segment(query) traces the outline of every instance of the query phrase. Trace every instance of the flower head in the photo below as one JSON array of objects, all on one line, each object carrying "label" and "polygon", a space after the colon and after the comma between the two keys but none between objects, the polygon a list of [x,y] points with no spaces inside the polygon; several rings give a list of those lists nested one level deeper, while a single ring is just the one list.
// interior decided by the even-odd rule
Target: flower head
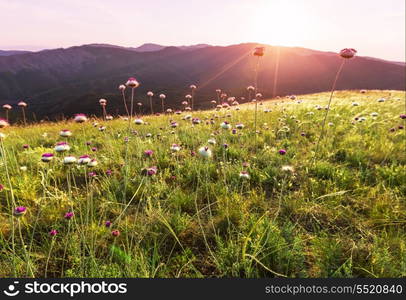
[{"label": "flower head", "polygon": [[260,57],[264,55],[265,47],[256,47],[254,50],[253,55],[256,56]]},{"label": "flower head", "polygon": [[250,177],[248,172],[246,171],[242,171],[239,173],[239,177],[245,179],[249,179]]},{"label": "flower head", "polygon": [[20,107],[27,107],[27,103],[23,101],[20,101],[20,103],[19,101],[17,105]]},{"label": "flower head", "polygon": [[49,235],[53,237],[57,235],[58,233],[59,232],[55,229],[52,229],[49,233]]},{"label": "flower head", "polygon": [[59,134],[61,137],[69,137],[73,134],[72,133],[71,131],[67,129],[64,129],[60,131]]},{"label": "flower head", "polygon": [[74,118],[74,121],[78,123],[82,123],[87,121],[87,118],[85,114],[76,114]]},{"label": "flower head", "polygon": [[54,155],[53,153],[44,153],[43,155],[42,153],[41,160],[44,162],[49,162],[53,159]]},{"label": "flower head", "polygon": [[139,86],[139,84],[137,80],[135,78],[131,77],[127,80],[126,85],[127,86],[133,88],[135,88]]},{"label": "flower head", "polygon": [[3,128],[9,126],[9,124],[7,120],[0,118],[0,128]]},{"label": "flower head", "polygon": [[210,158],[212,156],[212,152],[211,151],[208,147],[205,146],[200,148],[199,147],[198,152],[202,157],[206,158]]},{"label": "flower head", "polygon": [[118,237],[120,235],[120,231],[118,230],[113,230],[111,233],[113,237]]},{"label": "flower head", "polygon": [[281,155],[285,155],[287,152],[285,149],[281,149],[277,152]]},{"label": "flower head", "polygon": [[64,157],[63,162],[66,165],[72,164],[76,162],[78,160],[73,156],[66,156],[68,157]]},{"label": "flower head", "polygon": [[70,147],[67,142],[58,142],[54,148],[55,151],[58,152],[64,152],[70,150]]},{"label": "flower head", "polygon": [[5,104],[1,107],[3,107],[3,109],[7,110],[11,110],[12,108],[12,106],[8,104]]},{"label": "flower head", "polygon": [[23,216],[26,213],[27,209],[27,208],[23,206],[19,206],[15,208],[14,211],[14,216],[19,217]]},{"label": "flower head", "polygon": [[346,59],[350,59],[354,57],[356,55],[357,51],[355,49],[351,48],[345,48],[343,49],[339,52],[339,54],[340,56]]},{"label": "flower head", "polygon": [[72,219],[74,217],[74,213],[72,212],[67,212],[64,214],[64,218],[68,220]]}]

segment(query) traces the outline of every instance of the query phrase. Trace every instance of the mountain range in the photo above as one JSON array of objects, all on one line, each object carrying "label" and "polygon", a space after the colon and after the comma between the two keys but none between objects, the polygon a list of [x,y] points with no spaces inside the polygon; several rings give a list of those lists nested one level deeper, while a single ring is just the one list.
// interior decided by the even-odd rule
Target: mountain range
[{"label": "mountain range", "polygon": [[[195,103],[197,108],[205,108],[211,105],[210,101],[216,98],[215,90],[219,88],[231,96],[246,96],[246,86],[254,84],[254,76],[257,60],[251,53],[257,43],[246,43],[230,46],[214,46],[203,44],[176,47],[153,44],[145,44],[139,47],[126,47],[104,44],[91,44],[66,48],[44,50],[38,52],[0,51],[0,104],[16,104],[20,99],[28,103],[28,108],[37,118],[67,116],[81,112],[100,114],[98,99],[103,98],[108,100],[108,112],[113,113],[123,113],[121,96],[117,87],[126,81],[128,77],[136,77],[140,84],[136,91],[136,101],[147,104],[147,91],[152,90],[156,95],[163,93],[167,95],[166,106],[175,109],[180,107],[185,95],[190,93],[189,84],[197,84]],[[258,90],[266,97],[279,95],[312,93],[329,90],[342,59],[335,53],[296,47],[265,46],[265,55],[259,60],[258,77]],[[405,90],[405,63],[388,61],[374,58],[358,56],[346,62],[337,84],[337,89],[382,89]],[[160,104],[159,98],[155,97],[155,110],[159,110]],[[147,112],[147,105],[142,108]]]}]

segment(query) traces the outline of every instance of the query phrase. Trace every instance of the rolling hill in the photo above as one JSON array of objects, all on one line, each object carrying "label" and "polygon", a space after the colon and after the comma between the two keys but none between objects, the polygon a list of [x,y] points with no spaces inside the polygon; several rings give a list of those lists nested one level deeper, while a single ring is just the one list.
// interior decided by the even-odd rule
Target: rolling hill
[{"label": "rolling hill", "polygon": [[[167,107],[178,108],[191,83],[199,86],[196,95],[196,108],[206,108],[215,96],[215,89],[220,88],[229,94],[239,97],[245,95],[245,88],[254,82],[255,58],[250,54],[256,44],[248,43],[223,47],[218,46],[200,45],[185,47],[168,47],[152,44],[142,45],[141,49],[99,44],[77,46],[65,49],[55,49],[17,55],[0,56],[0,104],[8,103],[13,104],[22,99],[28,102],[30,111],[35,113],[37,117],[67,115],[83,111],[94,113],[100,112],[97,102],[99,98],[105,98],[109,100],[108,110],[112,113],[121,113],[121,97],[116,88],[132,75],[142,83],[136,92],[136,101],[146,102],[146,92],[152,90],[156,94],[163,93],[167,94]],[[341,59],[335,53],[299,48],[266,46],[266,54],[261,60],[258,85],[261,92],[267,97],[274,95],[299,94],[325,91],[329,89]],[[337,85],[337,89],[384,89],[405,90],[405,64],[366,57],[357,57],[347,62]],[[273,90],[275,76],[277,76],[276,91]],[[279,61],[278,75],[274,73]]]}]

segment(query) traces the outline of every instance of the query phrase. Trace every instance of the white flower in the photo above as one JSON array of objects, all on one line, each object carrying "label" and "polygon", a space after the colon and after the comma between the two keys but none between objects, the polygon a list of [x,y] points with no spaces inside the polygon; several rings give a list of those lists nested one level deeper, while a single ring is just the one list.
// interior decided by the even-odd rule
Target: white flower
[{"label": "white flower", "polygon": [[63,137],[68,137],[72,136],[72,132],[70,130],[64,129],[65,130],[61,130],[59,133],[60,136]]},{"label": "white flower", "polygon": [[208,141],[209,144],[214,145],[216,144],[216,140],[214,138],[210,138]]},{"label": "white flower", "polygon": [[105,119],[109,121],[114,119],[113,116],[109,115],[108,115],[105,117],[107,118]]},{"label": "white flower", "polygon": [[128,86],[132,88],[135,88],[139,86],[139,84],[135,78],[131,77],[131,79],[130,77],[126,83],[126,86]]},{"label": "white flower", "polygon": [[198,149],[198,153],[202,156],[206,158],[210,158],[212,155],[212,154],[211,150],[207,147],[202,147]]},{"label": "white flower", "polygon": [[101,126],[97,129],[100,131],[105,131],[106,127],[105,126]]},{"label": "white flower", "polygon": [[244,127],[244,125],[240,123],[239,125],[238,123],[235,127],[238,129],[243,129]]},{"label": "white flower", "polygon": [[354,102],[353,101],[352,106],[359,106],[359,103],[358,102]]},{"label": "white flower", "polygon": [[97,166],[98,163],[96,159],[91,159],[87,164],[88,167],[93,167]]},{"label": "white flower", "polygon": [[63,162],[65,164],[72,164],[76,162],[78,160],[73,156],[66,156],[68,157],[64,157]]},{"label": "white flower", "polygon": [[9,126],[9,123],[5,120],[4,119],[0,119],[0,128],[3,128]]},{"label": "white flower", "polygon": [[78,164],[83,165],[87,165],[91,160],[91,158],[87,155],[83,155],[82,157],[81,155],[77,161]]},{"label": "white flower", "polygon": [[83,114],[77,114],[76,116],[75,114],[74,121],[78,123],[82,123],[87,121],[87,117]]},{"label": "white flower", "polygon": [[247,171],[241,171],[239,175],[239,177],[245,179],[249,179],[250,177]]},{"label": "white flower", "polygon": [[225,121],[220,124],[221,128],[226,129],[231,129],[232,125],[231,127],[231,123],[230,125],[227,121]]},{"label": "white flower", "polygon": [[180,146],[176,144],[172,144],[172,146],[170,148],[171,151],[176,152],[180,151],[181,147]]},{"label": "white flower", "polygon": [[144,124],[144,121],[141,119],[135,119],[134,122],[135,124],[140,125]]},{"label": "white flower", "polygon": [[295,171],[294,167],[293,166],[285,165],[281,167],[281,170],[285,172],[287,172],[294,173]]},{"label": "white flower", "polygon": [[21,165],[20,170],[24,172],[27,171],[27,166],[22,166]]},{"label": "white flower", "polygon": [[59,144],[58,142],[54,149],[57,152],[62,152],[70,150],[70,146],[65,142],[60,142]]},{"label": "white flower", "polygon": [[378,113],[376,112],[374,112],[372,113],[371,114],[372,117],[377,117],[378,115]]},{"label": "white flower", "polygon": [[385,102],[386,99],[384,98],[380,98],[376,101],[379,102]]},{"label": "white flower", "polygon": [[334,123],[330,122],[329,121],[328,126],[334,126]]}]

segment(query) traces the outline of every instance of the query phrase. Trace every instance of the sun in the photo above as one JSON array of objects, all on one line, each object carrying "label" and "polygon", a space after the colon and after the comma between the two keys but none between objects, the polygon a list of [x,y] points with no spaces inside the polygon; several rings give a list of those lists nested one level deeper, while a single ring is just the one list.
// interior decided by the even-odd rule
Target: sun
[{"label": "sun", "polygon": [[271,0],[273,1],[266,1],[260,9],[259,7],[257,17],[253,19],[251,24],[253,35],[253,40],[266,44],[288,46],[296,46],[311,38],[313,30],[314,24],[313,18],[310,17],[308,8],[304,5],[295,1]]}]

